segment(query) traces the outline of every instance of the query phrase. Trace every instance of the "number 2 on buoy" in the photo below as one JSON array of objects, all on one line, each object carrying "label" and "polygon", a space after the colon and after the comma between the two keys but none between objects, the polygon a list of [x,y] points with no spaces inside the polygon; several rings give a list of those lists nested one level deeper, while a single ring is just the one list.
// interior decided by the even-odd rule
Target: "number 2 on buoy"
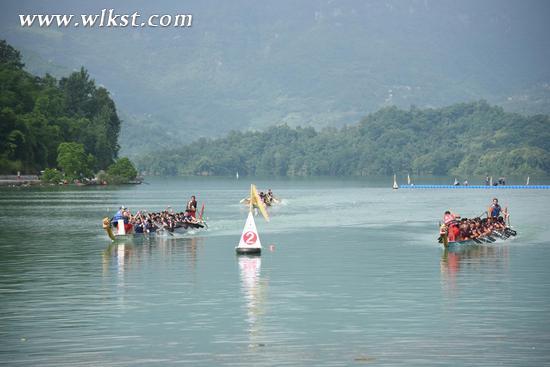
[{"label": "number 2 on buoy", "polygon": [[257,240],[257,235],[255,232],[251,231],[247,231],[247,232],[243,234],[243,240],[246,244],[251,245],[255,244]]}]

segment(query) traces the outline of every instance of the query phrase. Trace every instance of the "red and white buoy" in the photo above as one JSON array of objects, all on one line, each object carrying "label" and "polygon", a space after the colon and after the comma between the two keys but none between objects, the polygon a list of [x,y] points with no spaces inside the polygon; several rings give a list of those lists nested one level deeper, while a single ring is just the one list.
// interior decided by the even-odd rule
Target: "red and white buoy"
[{"label": "red and white buoy", "polygon": [[241,237],[238,245],[236,249],[237,254],[261,254],[261,243],[252,212],[249,212],[246,223],[243,229]]},{"label": "red and white buoy", "polygon": [[250,189],[249,208],[248,216],[238,245],[236,249],[237,254],[253,254],[257,255],[261,254],[261,244],[258,232],[255,223],[253,213],[253,208],[258,208],[266,220],[269,221],[269,217],[264,204],[257,192],[255,185],[252,184]]}]

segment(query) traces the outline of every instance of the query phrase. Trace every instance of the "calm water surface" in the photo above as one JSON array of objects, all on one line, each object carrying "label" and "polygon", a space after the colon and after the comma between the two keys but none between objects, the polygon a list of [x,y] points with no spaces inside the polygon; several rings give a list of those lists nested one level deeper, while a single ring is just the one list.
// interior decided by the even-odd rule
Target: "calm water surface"
[{"label": "calm water surface", "polygon": [[[550,190],[394,190],[366,180],[332,180],[324,179],[255,181],[262,188],[271,187],[284,203],[271,209],[272,222],[257,221],[264,250],[261,258],[236,257],[234,251],[248,212],[237,202],[247,195],[249,180],[214,179],[156,178],[143,185],[115,188],[30,188],[0,189],[0,365],[13,366],[285,366],[353,366],[357,365],[406,366],[454,365],[459,366],[550,366],[550,244],[547,239]],[[136,209],[158,210],[169,206],[180,209],[193,193],[205,204],[210,229],[206,232],[112,244],[101,228],[101,218],[113,215],[120,204]],[[511,241],[444,252],[435,241],[442,211],[449,208],[465,216],[479,216],[495,194],[512,211],[511,222],[520,235]]]}]

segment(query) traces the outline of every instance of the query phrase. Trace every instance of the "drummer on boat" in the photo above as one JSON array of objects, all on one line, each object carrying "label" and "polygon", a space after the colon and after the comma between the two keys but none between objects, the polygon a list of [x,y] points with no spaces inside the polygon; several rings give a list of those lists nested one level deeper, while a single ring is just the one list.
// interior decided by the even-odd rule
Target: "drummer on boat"
[{"label": "drummer on boat", "polygon": [[112,218],[111,221],[114,227],[117,227],[118,223],[118,220],[124,219],[123,212],[126,209],[122,205]]},{"label": "drummer on boat", "polygon": [[129,210],[123,206],[121,206],[111,220],[112,226],[116,228],[118,227],[118,222],[119,220],[123,220],[124,224],[125,233],[127,233],[131,232],[133,228],[133,224],[130,224],[131,214]]}]

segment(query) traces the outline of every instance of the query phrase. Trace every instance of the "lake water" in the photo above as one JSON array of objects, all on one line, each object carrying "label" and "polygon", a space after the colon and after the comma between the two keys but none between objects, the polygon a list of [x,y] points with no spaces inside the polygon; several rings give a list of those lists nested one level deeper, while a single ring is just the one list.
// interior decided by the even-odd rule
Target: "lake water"
[{"label": "lake water", "polygon": [[[152,178],[144,185],[120,187],[0,189],[0,365],[13,366],[284,366],[421,366],[442,365],[465,366],[550,366],[550,242],[547,237],[550,190],[390,190],[391,178],[387,182],[353,179],[254,180],[259,188],[271,188],[284,202],[270,209],[271,223],[256,219],[264,250],[261,257],[236,257],[235,250],[248,212],[238,201],[248,194],[250,179],[190,178]],[[169,206],[180,209],[193,193],[206,206],[209,228],[207,232],[112,244],[100,226],[103,217],[112,216],[120,204],[133,209],[159,210]],[[495,195],[510,208],[512,224],[520,235],[509,241],[445,252],[437,243],[438,222],[447,208],[466,216],[479,216]]]}]

